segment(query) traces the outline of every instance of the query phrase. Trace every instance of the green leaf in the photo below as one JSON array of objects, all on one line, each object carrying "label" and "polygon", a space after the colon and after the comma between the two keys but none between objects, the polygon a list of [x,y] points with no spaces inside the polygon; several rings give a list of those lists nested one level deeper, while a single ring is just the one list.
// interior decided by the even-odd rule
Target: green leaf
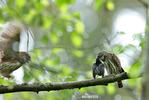
[{"label": "green leaf", "polygon": [[42,55],[42,51],[39,49],[34,49],[33,53],[38,56]]},{"label": "green leaf", "polygon": [[57,35],[55,33],[51,33],[50,36],[51,42],[55,44],[58,43],[59,39]]},{"label": "green leaf", "polygon": [[133,34],[133,39],[136,39],[140,41],[143,39],[142,33],[137,33],[139,34]]},{"label": "green leaf", "polygon": [[25,92],[24,92],[20,94],[24,97],[23,98],[27,100],[30,99],[30,95],[32,94]]},{"label": "green leaf", "polygon": [[115,45],[112,50],[116,55],[119,54],[120,54],[126,51],[126,49],[121,45]]},{"label": "green leaf", "polygon": [[72,52],[75,56],[81,58],[79,57],[83,57],[83,55],[84,55],[82,51],[78,50],[73,50]]},{"label": "green leaf", "polygon": [[48,0],[41,0],[41,4],[45,6],[45,7],[49,5],[49,4]]},{"label": "green leaf", "polygon": [[77,47],[81,47],[82,43],[82,39],[80,35],[74,34],[72,36],[71,34],[71,39],[74,46]]},{"label": "green leaf", "polygon": [[50,67],[54,66],[58,66],[60,62],[60,60],[58,56],[55,56],[55,58],[48,58],[43,61],[43,64],[47,65],[45,66],[50,66]]},{"label": "green leaf", "polygon": [[87,91],[86,90],[85,88],[81,88],[80,90],[79,88],[79,92],[83,94]]},{"label": "green leaf", "polygon": [[24,0],[17,0],[17,4],[19,8],[20,6],[20,8],[24,6],[22,5],[24,5],[26,1]]},{"label": "green leaf", "polygon": [[136,48],[137,47],[131,44],[129,44],[125,46],[125,49],[128,50],[128,49],[131,50],[135,50]]},{"label": "green leaf", "polygon": [[121,32],[117,32],[120,34],[125,34],[125,32],[119,31]]},{"label": "green leaf", "polygon": [[26,71],[24,71],[24,75],[23,79],[25,82],[29,82],[32,78],[32,75],[29,75],[31,74]]},{"label": "green leaf", "polygon": [[36,1],[38,2],[34,2],[34,4],[36,8],[36,12],[40,12],[43,11],[44,7],[41,3],[40,1]]},{"label": "green leaf", "polygon": [[95,10],[97,10],[104,4],[104,0],[95,0],[94,7]]},{"label": "green leaf", "polygon": [[137,79],[136,81],[136,79],[132,79],[127,81],[129,86],[134,87],[132,86],[136,86]]},{"label": "green leaf", "polygon": [[65,4],[64,4],[60,6],[60,9],[61,13],[67,13],[68,9],[68,6]]},{"label": "green leaf", "polygon": [[141,61],[137,61],[130,67],[129,72],[131,72],[130,75],[130,77],[135,77],[139,75],[140,73],[140,71]]},{"label": "green leaf", "polygon": [[58,66],[60,62],[60,59],[58,58],[56,58],[52,60],[49,60],[50,65],[53,66]]},{"label": "green leaf", "polygon": [[43,43],[48,43],[49,39],[47,35],[44,35],[41,40]]},{"label": "green leaf", "polygon": [[33,18],[37,13],[36,9],[31,9],[29,13],[25,16],[25,20],[28,22],[32,21]]},{"label": "green leaf", "polygon": [[74,14],[73,12],[73,17],[77,18],[75,19],[80,19],[80,13],[75,12]]},{"label": "green leaf", "polygon": [[5,99],[10,100],[12,100],[13,94],[9,93],[8,93],[4,95],[5,97]]},{"label": "green leaf", "polygon": [[110,84],[108,84],[107,88],[107,92],[112,95],[113,94],[115,93],[115,89],[114,85]]},{"label": "green leaf", "polygon": [[62,13],[61,16],[62,19],[67,20],[71,20],[73,18],[72,15],[71,15],[67,13]]},{"label": "green leaf", "polygon": [[46,29],[50,29],[51,25],[52,25],[52,21],[50,17],[46,16],[44,16],[43,19],[43,27]]},{"label": "green leaf", "polygon": [[104,88],[101,86],[96,87],[98,88],[97,91],[100,95],[103,95],[105,92]]},{"label": "green leaf", "polygon": [[108,0],[106,4],[106,8],[110,11],[113,11],[115,9],[114,2],[113,4],[112,0]]},{"label": "green leaf", "polygon": [[61,71],[62,69],[62,74],[63,72],[64,76],[69,76],[70,74],[71,72],[72,74],[72,68],[68,66],[62,66]]},{"label": "green leaf", "polygon": [[139,47],[140,45],[143,50],[145,46],[145,39],[142,39],[142,40],[139,45]]},{"label": "green leaf", "polygon": [[45,59],[42,63],[47,66],[51,66],[51,59],[47,58],[49,59]]},{"label": "green leaf", "polygon": [[53,48],[52,53],[56,54],[64,51],[64,49],[62,48]]},{"label": "green leaf", "polygon": [[34,49],[32,55],[31,54],[32,58],[31,56],[32,60],[33,61],[37,61],[40,56],[42,55],[42,51],[39,49]]},{"label": "green leaf", "polygon": [[84,26],[82,22],[78,21],[75,23],[76,32],[77,31],[79,33],[83,33],[84,29]]},{"label": "green leaf", "polygon": [[89,56],[86,58],[88,64],[91,65],[94,61],[96,59]]},{"label": "green leaf", "polygon": [[55,0],[56,4],[59,6],[63,5],[64,4],[69,4],[74,3],[75,0]]}]

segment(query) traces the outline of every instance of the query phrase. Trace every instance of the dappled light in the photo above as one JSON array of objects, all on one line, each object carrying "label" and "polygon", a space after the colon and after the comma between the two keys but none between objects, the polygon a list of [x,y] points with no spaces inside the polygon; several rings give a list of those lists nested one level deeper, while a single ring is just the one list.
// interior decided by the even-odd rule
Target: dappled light
[{"label": "dappled light", "polygon": [[149,30],[148,25],[149,17],[149,5],[147,0],[0,0],[0,95],[0,100],[75,100],[145,100],[149,99],[145,94],[149,93],[148,86],[148,78],[146,78],[148,70],[148,46],[149,42],[148,37]]}]

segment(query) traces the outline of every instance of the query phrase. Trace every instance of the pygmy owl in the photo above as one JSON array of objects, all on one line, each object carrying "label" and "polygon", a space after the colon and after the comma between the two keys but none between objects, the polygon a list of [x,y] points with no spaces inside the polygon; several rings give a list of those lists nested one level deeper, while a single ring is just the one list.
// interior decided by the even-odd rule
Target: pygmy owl
[{"label": "pygmy owl", "polygon": [[[104,51],[100,52],[99,51],[97,58],[98,58],[104,62],[104,65],[106,69],[108,74],[110,75],[114,75],[124,72],[124,71],[121,65],[120,61],[116,55],[115,54]],[[118,87],[121,88],[123,87],[122,81],[118,81]]]},{"label": "pygmy owl", "polygon": [[0,38],[1,38],[0,41],[0,74],[5,77],[9,78],[11,77],[10,74],[21,66],[29,61],[30,61],[30,55],[26,52],[19,52],[14,50],[13,47],[13,46],[15,42],[20,42],[20,34],[24,28],[22,24],[20,24],[13,22],[9,22],[4,25],[0,35],[1,35]]}]

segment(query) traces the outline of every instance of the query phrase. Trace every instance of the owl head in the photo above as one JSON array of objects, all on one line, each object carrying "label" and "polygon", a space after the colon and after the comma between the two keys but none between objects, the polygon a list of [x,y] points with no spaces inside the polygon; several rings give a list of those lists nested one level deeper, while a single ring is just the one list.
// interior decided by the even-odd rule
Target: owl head
[{"label": "owl head", "polygon": [[102,51],[98,53],[97,59],[104,61],[105,61],[105,60],[107,56],[107,52],[106,51]]}]

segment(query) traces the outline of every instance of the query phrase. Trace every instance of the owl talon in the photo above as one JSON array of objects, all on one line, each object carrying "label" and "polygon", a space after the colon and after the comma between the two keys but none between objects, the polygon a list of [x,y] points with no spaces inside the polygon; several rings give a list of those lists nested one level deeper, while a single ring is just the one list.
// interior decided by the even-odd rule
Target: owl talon
[{"label": "owl talon", "polygon": [[104,77],[115,77],[117,75],[113,74],[109,74],[111,75],[107,75]]},{"label": "owl talon", "polygon": [[103,77],[110,77],[110,75],[106,75]]},{"label": "owl talon", "polygon": [[7,76],[3,76],[6,77],[8,79],[14,79],[14,76],[13,75],[9,75]]},{"label": "owl talon", "polygon": [[5,77],[9,79],[14,79],[14,76],[13,75],[9,75]]},{"label": "owl talon", "polygon": [[12,75],[4,73],[6,72],[1,72],[1,74],[4,78],[5,77],[9,79],[13,79],[15,77]]},{"label": "owl talon", "polygon": [[115,74],[111,74],[110,76],[115,77],[116,75]]}]

